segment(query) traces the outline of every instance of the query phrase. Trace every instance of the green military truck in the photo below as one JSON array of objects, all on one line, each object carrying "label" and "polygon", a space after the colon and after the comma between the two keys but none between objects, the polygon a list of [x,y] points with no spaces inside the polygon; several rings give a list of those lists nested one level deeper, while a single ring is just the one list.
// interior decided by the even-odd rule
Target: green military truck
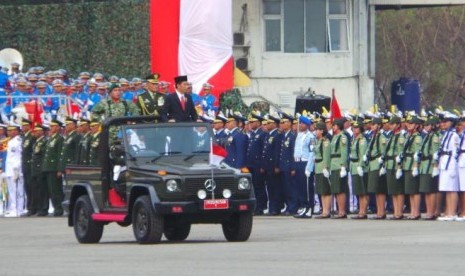
[{"label": "green military truck", "polygon": [[[182,241],[188,237],[192,224],[201,223],[221,224],[224,235],[228,241],[247,241],[251,233],[255,202],[250,173],[229,167],[225,164],[211,165],[210,156],[212,131],[209,124],[196,122],[190,123],[152,123],[156,118],[148,116],[116,117],[107,119],[103,124],[99,148],[100,156],[99,166],[79,165],[68,165],[66,170],[64,207],[68,214],[68,225],[74,228],[75,236],[80,243],[96,243],[100,241],[105,224],[115,222],[122,226],[132,225],[136,241],[142,244],[159,243],[163,235],[170,241]],[[115,129],[119,129],[115,139],[114,135]]]}]

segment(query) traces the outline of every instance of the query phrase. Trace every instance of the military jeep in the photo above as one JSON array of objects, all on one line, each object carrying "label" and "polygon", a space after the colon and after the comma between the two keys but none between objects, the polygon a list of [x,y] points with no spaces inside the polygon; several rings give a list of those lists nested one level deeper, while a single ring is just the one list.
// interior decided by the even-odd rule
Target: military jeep
[{"label": "military jeep", "polygon": [[250,174],[246,171],[237,170],[222,163],[218,165],[209,165],[212,132],[209,123],[150,123],[156,118],[148,116],[137,117],[115,117],[106,120],[103,124],[99,148],[101,166],[68,165],[65,179],[65,194],[64,207],[68,212],[68,225],[74,227],[75,236],[80,243],[96,243],[100,241],[105,224],[115,222],[122,226],[132,226],[136,241],[142,244],[159,243],[163,235],[170,241],[182,241],[188,237],[192,224],[201,223],[210,223],[221,224],[225,238],[229,241],[247,241],[251,233],[255,201]]}]

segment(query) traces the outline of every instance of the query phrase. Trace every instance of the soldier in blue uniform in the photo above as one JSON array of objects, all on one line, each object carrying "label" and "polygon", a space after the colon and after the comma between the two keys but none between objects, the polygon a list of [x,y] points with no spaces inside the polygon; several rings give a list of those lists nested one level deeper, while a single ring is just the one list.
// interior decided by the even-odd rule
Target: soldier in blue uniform
[{"label": "soldier in blue uniform", "polygon": [[243,118],[237,115],[232,114],[229,115],[226,123],[226,127],[229,133],[226,139],[225,148],[228,154],[224,160],[225,163],[234,168],[239,169],[246,167],[246,154],[248,139],[247,135],[246,135],[238,128],[238,124]]},{"label": "soldier in blue uniform", "polygon": [[[314,147],[316,140],[316,136],[309,130],[313,123],[311,119],[303,115],[299,117],[298,132],[296,139],[294,151],[295,170],[296,172],[295,177],[295,181],[298,193],[298,204],[299,208],[295,217],[298,218],[311,218],[314,206],[314,189],[313,185],[314,179]],[[306,163],[312,163],[309,165]]]},{"label": "soldier in blue uniform", "polygon": [[280,121],[280,125],[282,132],[283,137],[282,138],[280,147],[279,164],[276,172],[281,172],[281,179],[283,191],[282,191],[286,205],[286,209],[284,212],[285,215],[292,215],[296,214],[298,207],[297,190],[295,186],[295,170],[294,153],[296,134],[291,130],[294,118],[287,114],[283,113]]},{"label": "soldier in blue uniform", "polygon": [[255,215],[264,215],[263,211],[267,208],[267,203],[268,199],[265,186],[264,178],[260,171],[260,166],[262,155],[263,145],[265,134],[261,127],[261,122],[263,118],[257,114],[251,113],[248,119],[250,126],[250,135],[248,141],[246,160],[247,166],[252,175],[252,181],[254,188],[256,198],[257,202],[255,211]]},{"label": "soldier in blue uniform", "polygon": [[268,204],[269,215],[279,215],[284,205],[282,195],[282,187],[280,179],[280,174],[278,168],[279,157],[281,140],[282,136],[279,131],[278,127],[280,122],[279,118],[269,115],[268,118],[268,122],[266,125],[268,130],[264,138],[262,153],[260,173],[264,174],[266,188],[268,192],[269,206]]},{"label": "soldier in blue uniform", "polygon": [[219,145],[223,147],[224,147],[225,143],[225,140],[227,136],[224,126],[227,121],[227,118],[220,112],[215,118],[212,123],[212,126],[214,134],[214,142]]}]

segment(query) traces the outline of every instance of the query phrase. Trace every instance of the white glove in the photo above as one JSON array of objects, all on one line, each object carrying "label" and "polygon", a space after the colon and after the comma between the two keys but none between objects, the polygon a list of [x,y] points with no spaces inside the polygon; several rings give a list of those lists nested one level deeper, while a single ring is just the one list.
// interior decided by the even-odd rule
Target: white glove
[{"label": "white glove", "polygon": [[440,171],[438,167],[433,167],[432,173],[432,177],[435,177],[439,175]]},{"label": "white glove", "polygon": [[396,179],[400,179],[402,177],[403,173],[402,168],[401,170],[400,168],[396,170]]},{"label": "white glove", "polygon": [[414,161],[418,163],[419,161],[419,154],[417,151],[415,154],[414,152],[413,159]]},{"label": "white glove", "polygon": [[363,162],[367,162],[368,160],[368,159],[367,155],[363,155]]},{"label": "white glove", "polygon": [[439,159],[438,151],[437,153],[436,151],[433,155],[433,159],[434,161],[438,161]]},{"label": "white glove", "polygon": [[340,177],[343,178],[347,176],[347,171],[345,167],[341,167],[340,173]]},{"label": "white glove", "polygon": [[412,176],[415,177],[419,175],[419,172],[418,168],[413,168],[412,171]]},{"label": "white glove", "polygon": [[397,164],[401,163],[402,159],[401,161],[401,158],[400,155],[396,156],[395,160]]},{"label": "white glove", "polygon": [[383,164],[384,160],[383,156],[382,156],[377,159],[379,164]]},{"label": "white glove", "polygon": [[329,178],[330,174],[328,170],[326,168],[322,170],[322,172],[324,176],[324,177]]},{"label": "white glove", "polygon": [[381,176],[386,174],[386,168],[385,167],[381,167],[380,170],[379,175]]},{"label": "white glove", "polygon": [[357,172],[360,177],[363,177],[364,173],[363,168],[360,166],[357,167]]},{"label": "white glove", "polygon": [[310,173],[311,175],[310,171],[306,170],[305,173],[305,174],[307,178],[310,177]]}]

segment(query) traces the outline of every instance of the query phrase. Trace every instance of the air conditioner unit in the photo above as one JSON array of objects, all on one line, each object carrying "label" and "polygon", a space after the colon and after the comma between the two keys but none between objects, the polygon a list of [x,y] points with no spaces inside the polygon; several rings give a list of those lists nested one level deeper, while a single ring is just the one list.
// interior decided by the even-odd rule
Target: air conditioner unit
[{"label": "air conditioner unit", "polygon": [[236,59],[235,63],[237,68],[243,71],[247,71],[248,69],[248,58],[240,58]]},{"label": "air conditioner unit", "polygon": [[233,41],[234,45],[236,45],[240,46],[244,45],[245,40],[244,35],[244,33],[234,33],[233,36]]}]

